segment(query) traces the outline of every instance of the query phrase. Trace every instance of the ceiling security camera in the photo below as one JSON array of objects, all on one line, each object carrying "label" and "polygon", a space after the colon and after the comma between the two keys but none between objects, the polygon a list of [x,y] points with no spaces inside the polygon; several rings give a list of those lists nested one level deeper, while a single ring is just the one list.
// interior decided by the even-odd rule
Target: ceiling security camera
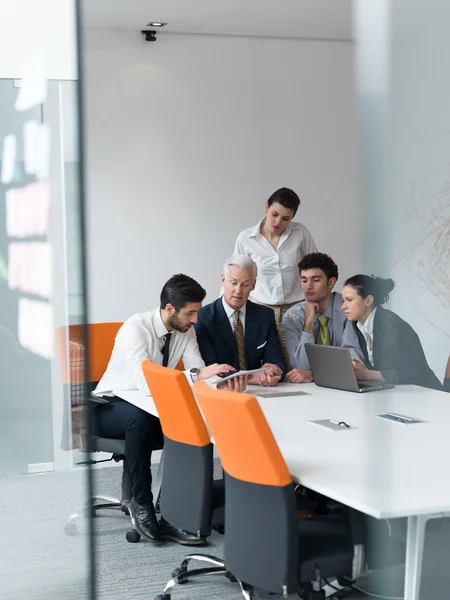
[{"label": "ceiling security camera", "polygon": [[145,41],[150,42],[155,42],[156,40],[156,31],[152,30],[142,30],[141,32],[144,36],[145,37]]}]

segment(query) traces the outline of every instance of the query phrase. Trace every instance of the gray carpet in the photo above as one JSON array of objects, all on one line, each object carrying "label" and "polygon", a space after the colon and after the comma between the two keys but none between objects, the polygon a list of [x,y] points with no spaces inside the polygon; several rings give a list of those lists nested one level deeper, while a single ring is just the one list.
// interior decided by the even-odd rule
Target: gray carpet
[{"label": "gray carpet", "polygon": [[[84,600],[87,596],[88,569],[87,550],[89,539],[87,532],[87,520],[81,519],[77,536],[66,537],[63,532],[63,525],[69,513],[83,504],[85,485],[85,474],[81,469],[70,472],[17,476],[0,479],[0,599],[11,600]],[[161,593],[172,571],[190,550],[173,543],[157,546],[147,543],[129,544],[124,538],[130,524],[128,518],[120,512],[107,511],[95,518],[95,545],[97,569],[97,588],[99,600],[153,600],[156,594]],[[447,597],[447,570],[450,563],[449,518],[429,522],[426,541],[421,600],[441,600]],[[237,600],[241,598],[237,585],[219,576],[187,584],[176,589],[172,597],[176,600]],[[403,566],[398,566],[371,575],[359,583],[370,590],[402,598]],[[120,488],[120,467],[95,470],[96,491],[115,496]],[[219,556],[223,554],[223,536],[213,532],[205,552]],[[344,597],[354,600],[363,597],[356,592]],[[267,594],[258,593],[257,597],[262,600],[270,598]]]}]

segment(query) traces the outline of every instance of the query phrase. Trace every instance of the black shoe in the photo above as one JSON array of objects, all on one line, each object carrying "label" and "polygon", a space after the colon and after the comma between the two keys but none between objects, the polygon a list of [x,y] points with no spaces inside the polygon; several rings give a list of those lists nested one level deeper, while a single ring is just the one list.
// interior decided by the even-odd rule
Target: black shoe
[{"label": "black shoe", "polygon": [[146,540],[150,542],[161,542],[162,540],[159,527],[154,508],[153,503],[148,503],[141,505],[137,504],[133,498],[128,506],[133,524],[137,532]]},{"label": "black shoe", "polygon": [[166,540],[170,540],[178,543],[184,545],[194,545],[192,546],[205,545],[206,543],[206,538],[204,537],[193,534],[175,526],[166,521],[162,516],[159,523],[161,537]]}]

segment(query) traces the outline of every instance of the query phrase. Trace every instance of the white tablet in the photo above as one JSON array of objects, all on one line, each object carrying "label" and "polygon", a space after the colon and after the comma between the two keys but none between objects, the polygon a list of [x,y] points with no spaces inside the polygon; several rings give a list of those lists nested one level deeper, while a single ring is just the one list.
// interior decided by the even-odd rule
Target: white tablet
[{"label": "white tablet", "polygon": [[236,371],[224,377],[219,377],[219,381],[217,383],[225,382],[225,381],[241,376],[251,375],[259,373],[268,370],[265,368],[260,367],[262,368],[250,370],[244,370]]}]

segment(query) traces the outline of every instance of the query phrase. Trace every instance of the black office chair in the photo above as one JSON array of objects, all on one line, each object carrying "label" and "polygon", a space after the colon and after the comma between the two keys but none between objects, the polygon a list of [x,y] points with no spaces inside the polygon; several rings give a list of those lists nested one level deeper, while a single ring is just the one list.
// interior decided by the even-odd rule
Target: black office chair
[{"label": "black office chair", "polygon": [[[96,412],[96,407],[103,403],[90,394],[91,390],[95,388],[96,383],[86,384],[86,389],[85,394],[87,405],[83,406],[83,411],[89,411],[91,419],[92,434],[88,440],[85,439],[84,447],[80,448],[81,451],[87,453],[89,457],[77,464],[82,465],[92,465],[103,462],[115,461],[116,462],[123,462],[122,470],[121,491],[121,499],[103,495],[95,495],[87,505],[70,515],[64,526],[64,530],[67,535],[75,535],[78,529],[77,524],[77,520],[82,516],[90,516],[95,517],[98,510],[108,509],[121,510],[128,515],[128,505],[131,499],[131,476],[125,455],[125,440],[119,439],[106,438],[95,434],[97,427],[95,414]],[[91,456],[98,451],[112,455],[109,459],[96,460]]]},{"label": "black office chair", "polygon": [[[207,538],[211,533],[212,527],[223,533],[224,521],[224,483],[222,479],[214,480],[213,473],[213,449],[208,432],[189,385],[184,374],[178,370],[162,367],[149,361],[144,361],[142,365],[143,372],[157,408],[164,436],[164,457],[160,505],[161,515],[170,523],[193,534]],[[216,572],[216,567],[225,574],[222,560],[209,555],[195,554],[185,558],[181,567],[173,572],[173,577],[186,572],[188,563],[195,558],[214,566],[200,570],[204,574]]]},{"label": "black office chair", "polygon": [[[120,499],[102,495],[95,495],[87,505],[70,515],[64,526],[65,534],[74,536],[77,531],[77,520],[82,516],[96,516],[97,511],[106,509],[121,510],[128,515],[128,505],[131,499],[131,476],[125,455],[125,440],[104,437],[99,430],[96,418],[96,412],[101,404],[108,403],[107,399],[94,397],[91,393],[104,373],[113,349],[115,337],[122,323],[99,323],[87,325],[74,325],[57,329],[56,334],[64,385],[69,386],[71,399],[75,396],[84,400],[83,410],[88,410],[91,421],[91,438],[85,441],[85,446],[81,450],[90,453],[90,457],[78,464],[93,465],[102,462],[123,462],[121,492]],[[66,429],[63,433],[63,447],[71,448],[67,441],[71,432],[67,431],[67,425],[71,421],[65,417],[64,422]],[[92,459],[92,453],[101,452],[111,454],[110,458],[102,460]],[[160,480],[157,474],[154,480],[154,488],[155,497],[159,496]],[[84,364],[84,349],[89,343],[89,367]],[[155,443],[154,450],[162,449],[163,443]],[[64,407],[67,412],[68,402],[64,402]],[[67,357],[69,357],[70,368],[67,367]],[[68,341],[72,343],[71,347],[66,345]],[[69,356],[72,349],[73,356]]]},{"label": "black office chair", "polygon": [[[309,600],[321,600],[326,597],[322,587],[323,578],[352,577],[353,543],[348,517],[345,513],[298,520],[295,490],[289,471],[256,399],[252,396],[213,389],[203,382],[194,384],[194,390],[219,453],[225,474],[225,567],[239,582],[243,597],[247,600],[253,599],[253,588],[285,596],[295,592]],[[164,600],[170,599],[166,588]]]},{"label": "black office chair", "polygon": [[213,449],[208,432],[184,373],[180,372],[183,366],[179,364],[175,370],[157,365],[148,360],[142,363],[142,369],[157,409],[164,436],[164,457],[161,480],[160,512],[165,519],[178,527],[203,537],[209,537],[212,528],[222,532],[224,524],[224,479],[214,480],[213,473]]}]

